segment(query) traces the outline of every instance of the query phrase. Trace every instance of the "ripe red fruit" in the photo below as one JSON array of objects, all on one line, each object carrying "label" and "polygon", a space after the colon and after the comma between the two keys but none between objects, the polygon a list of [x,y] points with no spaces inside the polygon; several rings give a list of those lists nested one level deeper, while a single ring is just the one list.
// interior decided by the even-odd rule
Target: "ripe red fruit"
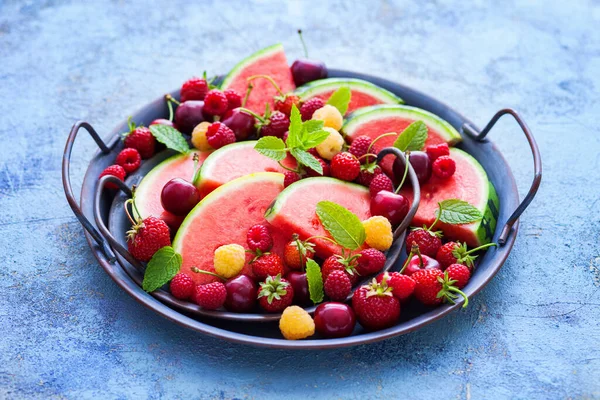
[{"label": "ripe red fruit", "polygon": [[331,300],[336,301],[344,301],[350,293],[352,288],[352,284],[350,279],[344,271],[336,270],[330,273],[325,281],[324,286],[324,292]]},{"label": "ripe red fruit", "polygon": [[461,289],[465,287],[469,280],[471,276],[470,270],[467,266],[460,264],[453,264],[447,267],[446,270],[450,279],[455,281],[454,284],[457,288]]},{"label": "ripe red fruit", "polygon": [[279,111],[289,117],[291,113],[292,106],[295,105],[299,108],[300,99],[298,96],[291,94],[286,94],[288,95],[280,96],[276,97],[274,106],[275,110]]},{"label": "ripe red fruit", "polygon": [[180,95],[180,101],[183,102],[190,100],[204,100],[205,97],[208,91],[208,84],[206,79],[195,77],[193,77],[188,80],[184,82],[181,88]]},{"label": "ripe red fruit", "polygon": [[293,183],[299,181],[302,177],[297,173],[293,171],[286,171],[284,174],[284,187],[287,187]]},{"label": "ripe red fruit", "polygon": [[414,295],[417,300],[426,305],[436,305],[440,304],[444,301],[454,304],[454,300],[460,295],[464,298],[463,308],[467,306],[468,302],[467,296],[454,285],[454,281],[449,278],[448,273],[435,269],[425,269],[412,274],[412,278],[415,282],[415,286]]},{"label": "ripe red fruit", "polygon": [[356,180],[356,182],[364,186],[369,187],[375,177],[383,173],[381,168],[375,164],[362,164],[360,172]]},{"label": "ripe red fruit", "polygon": [[447,143],[442,143],[440,144],[427,146],[425,150],[430,159],[432,163],[439,157],[443,156],[447,156],[450,154],[449,147]]},{"label": "ripe red fruit", "polygon": [[432,166],[432,170],[433,174],[439,178],[443,179],[447,179],[454,175],[456,170],[456,166],[455,161],[448,156],[441,156],[434,161]]},{"label": "ripe red fruit", "polygon": [[304,102],[299,110],[303,121],[312,119],[312,116],[315,111],[323,107],[325,103],[321,98],[315,97]]},{"label": "ripe red fruit", "polygon": [[321,268],[322,277],[325,282],[330,273],[336,270],[342,271],[346,273],[350,279],[353,286],[359,278],[358,274],[356,270],[356,263],[357,256],[352,256],[348,258],[345,258],[338,255],[332,255],[325,260]]},{"label": "ripe red fruit", "polygon": [[127,148],[133,148],[137,150],[143,159],[149,158],[153,156],[155,151],[156,141],[149,128],[140,126],[136,127],[132,123],[130,132],[126,134],[124,141],[124,146]]},{"label": "ripe red fruit", "polygon": [[166,223],[161,219],[154,217],[148,217],[139,223],[135,224],[127,234],[127,238],[128,250],[135,259],[145,262],[149,261],[156,252],[163,247],[171,245],[170,232]]},{"label": "ripe red fruit", "polygon": [[306,174],[310,177],[329,176],[331,175],[331,168],[329,164],[317,154],[315,157],[320,164],[321,164],[322,170],[322,174],[320,174],[313,170],[309,168]]},{"label": "ripe red fruit", "polygon": [[384,282],[378,283],[375,281],[368,285],[362,286],[355,291],[352,300],[352,306],[359,322],[366,330],[377,330],[387,328],[393,325],[398,321],[400,314],[400,302],[392,293],[392,289]]},{"label": "ripe red fruit", "polygon": [[270,115],[268,120],[265,124],[261,126],[260,131],[260,135],[265,136],[274,136],[279,138],[283,138],[284,134],[288,131],[290,123],[289,119],[286,115],[279,111],[273,111]]},{"label": "ripe red fruit", "polygon": [[195,293],[195,302],[201,307],[207,310],[215,310],[223,306],[226,300],[227,296],[227,291],[225,285],[221,282],[213,282],[208,284],[196,286]]},{"label": "ripe red fruit", "polygon": [[[105,176],[109,175],[117,177],[119,180],[124,181],[126,174],[124,168],[119,165],[112,165],[103,170],[98,179],[99,179]],[[104,186],[108,189],[118,189],[117,185],[109,182]]]},{"label": "ripe red fruit", "polygon": [[181,300],[185,300],[190,298],[194,292],[195,286],[193,279],[189,275],[182,273],[177,273],[173,278],[170,283],[170,290],[172,295],[176,298]]},{"label": "ripe red fruit", "polygon": [[442,245],[442,242],[440,236],[441,232],[433,232],[426,229],[418,228],[408,233],[406,240],[406,252],[409,254],[413,245],[416,244],[421,254],[431,257],[436,257],[438,251]]},{"label": "ripe red fruit", "polygon": [[236,138],[234,132],[226,125],[220,122],[213,122],[208,128],[206,133],[206,137],[208,142],[210,146],[216,149],[220,148],[224,146],[235,142]]},{"label": "ripe red fruit", "polygon": [[267,312],[280,312],[292,304],[294,293],[293,287],[291,285],[287,280],[281,277],[281,275],[275,276],[268,276],[264,282],[260,283],[257,296],[259,301],[259,305]]},{"label": "ripe red fruit", "polygon": [[385,265],[386,259],[385,255],[381,251],[371,248],[361,250],[360,255],[357,260],[358,262],[356,268],[357,272],[362,276],[366,276],[374,274],[382,270]]},{"label": "ripe red fruit", "polygon": [[204,99],[204,105],[203,112],[211,116],[222,116],[228,109],[229,104],[228,99],[224,93],[217,89],[211,89],[206,95]]},{"label": "ripe red fruit", "polygon": [[425,269],[435,269],[442,270],[440,263],[435,259],[426,255],[421,255],[417,247],[413,245],[412,251],[414,255],[408,260],[403,272],[407,275],[410,276],[416,272]]},{"label": "ripe red fruit", "polygon": [[415,281],[409,276],[402,274],[398,272],[385,272],[377,276],[377,281],[380,282],[385,278],[388,286],[392,288],[392,294],[401,301],[405,301],[413,294],[415,286]]},{"label": "ripe red fruit", "polygon": [[312,259],[314,256],[314,246],[309,242],[305,242],[298,239],[296,234],[293,239],[285,245],[284,250],[284,254],[283,258],[286,266],[291,269],[296,270],[301,270],[303,269],[308,258]]},{"label": "ripe red fruit", "polygon": [[236,91],[232,89],[227,89],[223,92],[226,98],[227,98],[228,104],[227,110],[231,110],[242,106],[242,96]]},{"label": "ripe red fruit", "polygon": [[392,192],[394,191],[393,184],[390,178],[385,174],[381,173],[373,177],[373,178],[369,186],[370,194],[373,197],[381,191],[387,191]]},{"label": "ripe red fruit", "polygon": [[327,302],[319,305],[316,309],[314,315],[315,329],[322,335],[329,338],[335,338],[349,336],[354,329],[356,320],[354,311],[347,304],[335,302]]},{"label": "ripe red fruit", "polygon": [[246,240],[249,248],[251,251],[255,252],[259,251],[263,253],[271,249],[273,245],[273,240],[268,228],[265,225],[258,224],[251,227],[247,232]]},{"label": "ripe red fruit", "polygon": [[283,263],[281,259],[277,254],[272,253],[268,253],[260,256],[251,262],[252,269],[254,277],[258,281],[263,281],[269,276],[274,276],[282,274],[284,273]]},{"label": "ripe red fruit", "polygon": [[335,155],[331,161],[331,175],[336,178],[347,181],[352,181],[357,178],[360,172],[360,163],[357,158],[353,155],[347,152],[342,152]]},{"label": "ripe red fruit", "polygon": [[132,148],[125,148],[118,154],[116,160],[116,164],[121,165],[127,174],[133,172],[139,168],[141,164],[141,157],[139,153],[136,149]]},{"label": "ripe red fruit", "polygon": [[354,139],[349,147],[348,152],[349,152],[362,161],[362,163],[368,163],[367,159],[372,157],[366,157],[362,159],[359,158],[363,156],[368,152],[369,147],[373,141],[369,136],[363,135]]}]

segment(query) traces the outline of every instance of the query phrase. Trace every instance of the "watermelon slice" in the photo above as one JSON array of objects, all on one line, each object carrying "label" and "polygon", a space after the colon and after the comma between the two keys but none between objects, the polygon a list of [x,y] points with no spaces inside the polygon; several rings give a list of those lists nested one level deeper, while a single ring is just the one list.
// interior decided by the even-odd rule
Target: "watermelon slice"
[{"label": "watermelon slice", "polygon": [[[194,184],[198,187],[202,196],[206,195],[222,185],[232,180],[248,174],[259,172],[278,172],[282,173],[286,171],[275,161],[257,152],[254,148],[256,141],[244,141],[225,146],[215,151],[208,157],[207,157],[194,180]],[[288,155],[288,157],[281,162],[284,165],[291,168],[296,168],[296,162],[294,158]]]},{"label": "watermelon slice", "polygon": [[[380,105],[361,109],[351,115],[350,119],[344,124],[342,131],[350,142],[358,136],[366,135],[374,139],[385,133],[393,132],[400,133],[409,125],[416,120],[422,120],[428,127],[428,137],[425,145],[436,144],[447,142],[450,146],[460,142],[461,136],[448,122],[429,112],[419,108],[401,105]],[[382,137],[373,147],[376,153],[385,147],[392,146],[397,136]],[[390,155],[385,157],[380,165],[385,172],[392,176],[392,166],[394,158]]]},{"label": "watermelon slice", "polygon": [[[182,255],[183,263],[180,271],[192,277],[196,284],[204,284],[215,280],[213,276],[192,272],[192,266],[203,270],[214,271],[213,258],[215,249],[222,245],[235,243],[247,247],[246,240],[247,229],[256,224],[266,224],[264,214],[272,201],[283,189],[283,174],[264,172],[249,175],[236,179],[222,186],[205,197],[190,213],[183,222],[173,242],[173,247],[175,251]],[[284,246],[289,237],[283,238],[277,231],[271,230],[275,245],[272,250],[281,255]],[[247,263],[242,272],[251,276],[251,268]],[[247,261],[251,260],[254,255],[247,253]]]},{"label": "watermelon slice", "polygon": [[[296,232],[302,240],[314,236],[330,236],[322,226],[316,212],[317,203],[324,200],[328,200],[341,205],[354,212],[362,221],[370,217],[370,197],[369,190],[363,186],[327,177],[316,177],[301,180],[287,187],[275,200],[265,215],[265,219],[280,231],[285,233],[285,237],[290,237]],[[316,254],[323,259],[340,252],[340,247],[326,240],[318,239],[313,241],[315,245]]]},{"label": "watermelon slice", "polygon": [[165,160],[153,168],[142,180],[137,187],[136,192],[136,206],[143,218],[152,216],[164,219],[168,224],[171,220],[175,220],[178,218],[163,209],[161,202],[161,195],[162,189],[167,182],[175,178],[182,178],[187,180],[191,180],[194,174],[194,166],[193,155],[198,153],[199,165],[207,158],[210,152],[193,151],[188,154],[182,154],[176,155]]},{"label": "watermelon slice", "polygon": [[[244,96],[247,90],[248,84],[247,78],[256,75],[268,75],[275,81],[283,93],[287,93],[294,90],[295,86],[290,68],[289,68],[283,46],[280,43],[261,50],[248,57],[237,64],[224,79],[221,85],[221,90],[230,89],[236,90],[240,95]],[[265,104],[269,103],[272,110],[274,105],[273,98],[279,94],[272,84],[266,79],[256,79],[252,81],[253,89],[247,100],[245,107],[261,115],[265,112]]]},{"label": "watermelon slice", "polygon": [[384,104],[404,104],[403,100],[387,90],[364,80],[347,78],[330,78],[315,81],[296,89],[296,93],[303,102],[317,96],[325,101],[327,101],[333,92],[342,87],[349,87],[352,94],[347,114],[357,109],[369,106]]},{"label": "watermelon slice", "polygon": [[[471,156],[460,149],[452,148],[449,155],[456,162],[456,171],[453,176],[445,180],[432,176],[428,182],[421,186],[421,198],[419,208],[412,222],[412,226],[430,225],[434,222],[438,207],[438,202],[448,199],[460,199],[468,202],[480,210],[484,216],[482,220],[477,222],[459,225],[451,225],[438,222],[435,228],[443,231],[446,239],[465,242],[472,247],[476,247],[491,241],[495,230],[499,209],[499,201],[495,189],[481,165]],[[403,188],[401,192],[412,201],[413,196],[411,188]]]}]

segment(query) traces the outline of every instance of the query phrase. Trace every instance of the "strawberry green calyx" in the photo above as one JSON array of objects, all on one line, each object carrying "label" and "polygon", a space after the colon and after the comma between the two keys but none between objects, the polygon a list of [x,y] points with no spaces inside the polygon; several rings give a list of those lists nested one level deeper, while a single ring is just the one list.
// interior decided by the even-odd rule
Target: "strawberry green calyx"
[{"label": "strawberry green calyx", "polygon": [[367,298],[372,296],[376,296],[380,297],[385,296],[393,296],[392,291],[392,287],[388,286],[385,274],[381,282],[377,282],[375,278],[369,283],[368,287],[369,289],[367,293]]},{"label": "strawberry green calyx", "polygon": [[309,253],[313,254],[315,253],[314,244],[309,241],[308,239],[304,241],[300,240],[298,234],[294,233],[292,237],[292,241],[294,241],[299,253],[300,257],[300,261],[301,265],[305,265],[305,263]]},{"label": "strawberry green calyx", "polygon": [[441,298],[445,301],[455,305],[455,301],[459,296],[459,295],[463,297],[464,301],[462,308],[467,308],[469,300],[465,293],[463,292],[454,285],[457,281],[449,278],[447,270],[445,271],[443,277],[438,276],[438,282],[442,284],[442,289],[438,293],[436,297]]},{"label": "strawberry green calyx", "polygon": [[463,243],[458,246],[452,251],[452,255],[457,259],[457,263],[467,265],[470,269],[474,268],[474,261],[479,255],[472,255],[472,253],[497,245],[496,243],[489,243],[470,250],[468,250],[466,243]]},{"label": "strawberry green calyx", "polygon": [[269,275],[264,282],[260,283],[260,290],[257,298],[266,297],[269,304],[271,304],[274,299],[281,300],[281,297],[287,295],[287,289],[290,285],[289,283],[281,280],[281,274],[279,274],[274,277]]}]

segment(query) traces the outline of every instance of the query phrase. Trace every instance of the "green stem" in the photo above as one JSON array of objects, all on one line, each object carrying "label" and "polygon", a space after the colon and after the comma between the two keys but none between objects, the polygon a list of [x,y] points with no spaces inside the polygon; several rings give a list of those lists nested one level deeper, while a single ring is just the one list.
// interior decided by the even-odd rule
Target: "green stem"
[{"label": "green stem", "polygon": [[342,246],[338,243],[332,239],[324,236],[318,235],[314,235],[316,236],[312,236],[305,240],[305,242],[309,242],[312,239],[322,239],[330,242],[338,246],[342,247],[342,252],[343,250],[343,246]]},{"label": "green stem", "polygon": [[254,75],[247,78],[247,82],[251,82],[253,80],[260,78],[267,79],[273,86],[276,89],[280,96],[285,96],[285,95],[281,90],[279,86],[274,80],[273,78],[267,75]]},{"label": "green stem", "polygon": [[395,191],[395,193],[398,193],[401,189],[404,183],[407,176],[409,163],[410,155],[410,153],[407,153],[406,156],[406,163],[404,173],[401,181],[398,187]]},{"label": "green stem", "polygon": [[300,174],[300,172],[299,170],[290,168],[284,165],[283,165],[281,161],[278,161],[278,163],[283,169]]},{"label": "green stem", "polygon": [[412,251],[412,249],[409,253],[408,257],[403,265],[403,266],[399,272],[401,274],[402,274],[408,265],[410,261],[414,255]]},{"label": "green stem", "polygon": [[167,104],[169,111],[169,121],[173,122],[174,113],[173,109],[172,102],[168,100],[167,96],[171,96],[170,95],[166,95],[165,98],[167,102]]},{"label": "green stem", "polygon": [[245,106],[250,95],[254,87],[250,82],[247,87],[246,93],[243,100],[242,105],[242,107],[246,107]]},{"label": "green stem", "polygon": [[466,308],[468,306],[469,300],[466,294],[459,289],[453,286],[449,286],[448,289],[448,290],[459,294],[463,297],[464,301],[462,308]]},{"label": "green stem", "polygon": [[124,202],[124,208],[126,215],[133,226],[137,225],[136,224],[136,222],[134,219],[131,215],[128,209],[128,204],[131,203],[132,203],[132,199],[128,199],[128,200]]},{"label": "green stem", "polygon": [[438,202],[438,205],[439,209],[437,215],[436,213],[436,218],[432,224],[426,229],[430,232],[439,220],[440,219],[443,207],[441,202]]},{"label": "green stem", "polygon": [[169,94],[165,95],[165,97],[167,101],[175,103],[176,105],[180,105],[180,102],[175,99]]},{"label": "green stem", "polygon": [[486,248],[494,246],[498,246],[497,245],[496,243],[489,243],[470,250],[465,253],[465,255],[468,255],[474,252],[485,249]]},{"label": "green stem", "polygon": [[376,154],[372,153],[367,153],[363,155],[358,158],[359,161],[364,158],[367,157],[372,157],[376,158],[377,156]]},{"label": "green stem", "polygon": [[382,138],[387,137],[394,135],[397,135],[397,133],[393,132],[388,132],[390,133],[386,133],[379,136],[372,141],[367,150],[367,153],[371,153],[370,152],[373,146],[376,142]]},{"label": "green stem", "polygon": [[254,117],[262,123],[266,123],[266,119],[254,112],[246,108],[242,107],[239,108],[240,111],[248,114]]},{"label": "green stem", "polygon": [[304,51],[305,57],[308,58],[309,58],[307,48],[303,39],[302,32],[302,30],[300,29],[298,29],[298,34],[300,38]]},{"label": "green stem", "polygon": [[215,273],[208,271],[203,270],[196,267],[193,267],[191,268],[192,272],[204,274],[213,276],[218,278],[224,281],[226,281],[227,280],[223,277]]}]

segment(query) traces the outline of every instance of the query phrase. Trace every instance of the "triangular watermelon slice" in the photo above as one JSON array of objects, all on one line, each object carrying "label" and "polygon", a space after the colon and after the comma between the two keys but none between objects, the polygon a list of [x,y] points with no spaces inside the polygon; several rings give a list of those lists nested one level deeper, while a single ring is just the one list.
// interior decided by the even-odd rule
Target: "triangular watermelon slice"
[{"label": "triangular watermelon slice", "polygon": [[[460,142],[461,136],[449,123],[437,116],[423,109],[402,105],[380,105],[360,109],[351,115],[344,125],[342,129],[348,141],[352,142],[358,136],[367,135],[373,140],[383,134],[393,132],[398,134],[414,121],[419,120],[423,121],[428,127],[428,138],[425,145],[436,144],[447,142],[450,146]],[[385,147],[392,146],[398,135],[381,138],[373,147],[376,153]],[[393,156],[386,156],[380,165],[385,172],[392,177]]]},{"label": "triangular watermelon slice", "polygon": [[[230,89],[236,90],[240,95],[245,96],[248,86],[247,78],[255,75],[268,75],[275,81],[283,93],[287,93],[295,89],[292,73],[288,65],[283,46],[280,43],[261,50],[246,58],[237,64],[224,79],[221,85],[221,90]],[[266,79],[256,79],[252,81],[253,89],[247,101],[245,107],[258,114],[263,115],[267,102],[273,110],[274,103],[273,98],[279,94],[272,84]]]},{"label": "triangular watermelon slice", "polygon": [[295,93],[299,96],[302,101],[306,101],[312,98],[317,97],[327,101],[334,92],[341,87],[348,87],[352,94],[347,113],[348,114],[360,108],[376,105],[385,104],[404,104],[403,100],[389,91],[378,86],[370,82],[358,79],[346,78],[330,78],[315,81],[297,88]]}]

